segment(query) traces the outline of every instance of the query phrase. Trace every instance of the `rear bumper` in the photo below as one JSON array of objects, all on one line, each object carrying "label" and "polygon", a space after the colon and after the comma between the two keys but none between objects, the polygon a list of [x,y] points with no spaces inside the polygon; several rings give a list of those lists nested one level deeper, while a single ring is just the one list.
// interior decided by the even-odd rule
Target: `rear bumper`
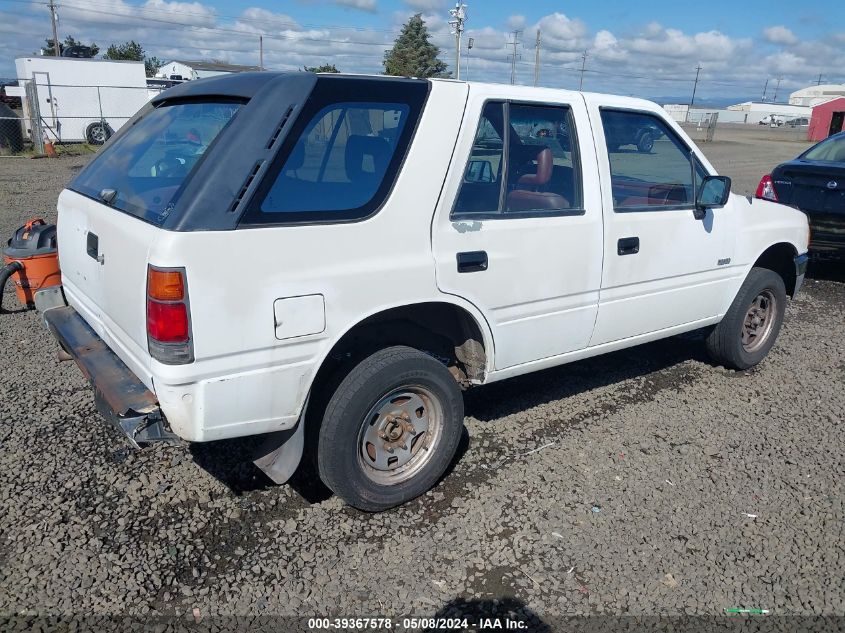
[{"label": "rear bumper", "polygon": [[807,269],[809,257],[807,253],[795,256],[794,261],[796,278],[794,290],[792,294],[793,299],[797,296],[803,284]]},{"label": "rear bumper", "polygon": [[162,414],[156,397],[91,328],[72,306],[50,308],[44,314],[44,319],[49,329],[64,349],[75,361],[94,388],[97,408],[102,416],[125,435],[133,446],[154,442],[181,443],[181,439],[172,432]]}]

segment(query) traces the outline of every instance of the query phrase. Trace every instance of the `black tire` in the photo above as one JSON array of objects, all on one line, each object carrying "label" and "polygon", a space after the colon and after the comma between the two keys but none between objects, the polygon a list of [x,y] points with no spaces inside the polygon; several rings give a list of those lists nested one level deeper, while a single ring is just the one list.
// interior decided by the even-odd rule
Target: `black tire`
[{"label": "black tire", "polygon": [[89,125],[86,130],[86,139],[89,144],[94,145],[103,145],[111,136],[113,132],[108,124],[104,124],[100,122],[96,122]]},{"label": "black tire", "polygon": [[[720,323],[711,331],[706,340],[706,346],[709,353],[716,362],[729,368],[744,370],[757,364],[765,358],[774,344],[783,322],[787,298],[784,282],[780,275],[769,269],[756,267],[751,270],[730,307]],[[770,313],[764,320],[759,317],[764,311],[757,306],[758,310],[752,315],[751,310],[761,298],[770,306]],[[757,336],[749,336],[746,325],[748,321],[748,328],[759,332]],[[765,328],[759,333],[760,327]]]},{"label": "black tire", "polygon": [[637,148],[639,152],[644,153],[648,153],[653,149],[654,141],[653,135],[649,132],[644,132],[640,137],[637,143]]},{"label": "black tire", "polygon": [[[323,482],[349,505],[365,511],[380,511],[402,504],[427,491],[439,480],[453,459],[460,440],[463,423],[463,398],[457,382],[444,365],[430,356],[410,347],[394,346],[379,351],[359,362],[337,386],[327,403],[318,436],[316,453],[318,472]],[[393,450],[377,449],[367,441],[381,427],[389,435],[391,414],[381,415],[385,407],[392,407],[405,396],[391,397],[418,389],[427,409],[424,413],[428,430],[435,427],[429,416],[439,415],[436,432],[403,432],[399,441],[409,445],[406,451],[395,446],[395,452],[403,457],[390,456],[387,461],[408,458],[404,465],[380,468],[374,452],[378,451],[379,458],[392,454]],[[380,441],[382,448],[388,444],[385,439]]]}]

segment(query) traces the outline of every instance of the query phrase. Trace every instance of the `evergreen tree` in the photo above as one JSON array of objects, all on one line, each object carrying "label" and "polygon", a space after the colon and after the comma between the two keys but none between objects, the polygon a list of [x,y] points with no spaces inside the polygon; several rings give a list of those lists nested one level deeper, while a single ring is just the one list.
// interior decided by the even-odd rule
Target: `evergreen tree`
[{"label": "evergreen tree", "polygon": [[430,42],[430,36],[425,23],[419,13],[411,17],[403,27],[402,31],[395,41],[393,48],[385,53],[383,62],[386,75],[421,77],[448,77],[447,65],[437,57],[440,53],[439,48]]},{"label": "evergreen tree", "polygon": [[[80,41],[74,40],[76,39],[68,34],[63,42],[59,42],[59,51],[60,55],[67,49],[73,47],[81,47],[89,50],[84,51],[80,50],[79,53],[85,57],[94,57],[100,50],[96,42],[86,46]],[[43,50],[44,56],[54,56],[55,50],[54,42],[52,38],[46,38]]]},{"label": "evergreen tree", "polygon": [[144,61],[145,67],[145,73],[147,77],[153,77],[164,62],[155,56],[147,57],[142,45],[133,40],[120,44],[111,44],[103,56],[104,59],[117,60]]},{"label": "evergreen tree", "polygon": [[121,60],[144,61],[145,51],[141,45],[133,40],[120,44],[111,44],[102,58],[112,60]]},{"label": "evergreen tree", "polygon": [[334,64],[329,64],[327,63],[322,65],[314,67],[303,66],[303,70],[306,72],[323,73],[338,73],[340,72]]}]

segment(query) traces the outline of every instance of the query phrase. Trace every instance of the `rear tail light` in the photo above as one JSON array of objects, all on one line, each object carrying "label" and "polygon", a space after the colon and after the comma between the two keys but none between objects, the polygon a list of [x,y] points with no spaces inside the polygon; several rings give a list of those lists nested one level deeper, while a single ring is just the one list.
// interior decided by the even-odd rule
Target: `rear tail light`
[{"label": "rear tail light", "polygon": [[146,303],[148,348],[152,357],[165,364],[184,364],[193,362],[194,358],[187,287],[184,268],[161,268],[148,265]]},{"label": "rear tail light", "polygon": [[771,176],[767,174],[762,177],[758,185],[755,195],[755,197],[772,201],[777,202],[778,198]]}]

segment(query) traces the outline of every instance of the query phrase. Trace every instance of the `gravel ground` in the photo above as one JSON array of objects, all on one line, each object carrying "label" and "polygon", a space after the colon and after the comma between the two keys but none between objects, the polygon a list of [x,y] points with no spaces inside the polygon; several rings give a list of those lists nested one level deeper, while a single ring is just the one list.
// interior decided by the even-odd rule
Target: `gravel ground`
[{"label": "gravel ground", "polygon": [[[765,363],[748,372],[730,372],[707,363],[700,341],[676,338],[477,389],[467,395],[466,437],[453,471],[433,491],[397,510],[371,516],[349,509],[302,472],[293,486],[272,486],[248,461],[250,441],[128,451],[123,440],[98,419],[87,383],[73,363],[56,363],[56,346],[31,312],[15,311],[0,318],[0,629],[24,628],[44,615],[162,616],[191,618],[195,607],[206,622],[283,622],[266,616],[443,615],[507,611],[531,619],[532,630],[559,630],[561,614],[720,614],[727,607],[760,607],[778,614],[845,615],[843,524],[845,328],[845,284],[816,278],[791,305],[778,343]],[[64,158],[57,161],[0,159],[0,235],[6,236],[31,214],[52,218],[57,192],[85,159]],[[292,620],[275,630],[294,630]]]}]

